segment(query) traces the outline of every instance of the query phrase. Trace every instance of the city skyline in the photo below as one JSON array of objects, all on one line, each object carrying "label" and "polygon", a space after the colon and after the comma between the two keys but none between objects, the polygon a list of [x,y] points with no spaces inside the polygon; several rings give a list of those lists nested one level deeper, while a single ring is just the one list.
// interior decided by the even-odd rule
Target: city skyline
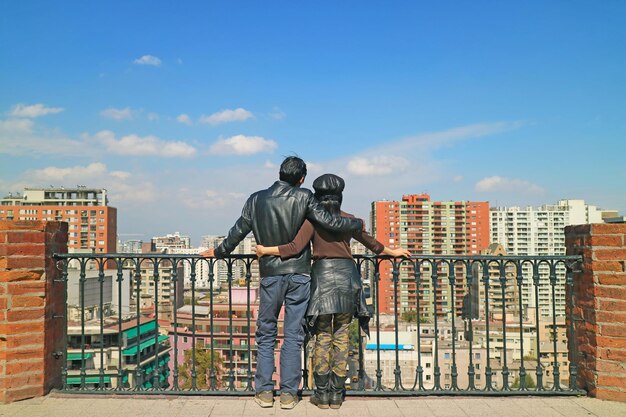
[{"label": "city skyline", "polygon": [[0,51],[2,66],[0,109],[0,194],[23,191],[23,187],[84,185],[109,189],[111,205],[118,209],[118,230],[122,239],[138,234],[144,239],[177,231],[191,236],[195,245],[202,234],[225,234],[236,219],[247,195],[274,182],[283,156],[296,153],[309,163],[308,188],[316,176],[331,171],[346,178],[345,210],[367,219],[371,201],[427,192],[439,201],[488,201],[491,206],[537,206],[565,199],[582,199],[598,207],[626,212],[626,196],[621,192],[626,175],[622,157],[624,151],[626,79],[624,49],[626,4],[532,3],[520,5],[444,3],[430,6],[401,2],[390,8],[368,3],[297,5],[281,2],[259,5],[251,3],[159,5],[136,3],[115,7],[105,4],[21,2],[3,5]]}]

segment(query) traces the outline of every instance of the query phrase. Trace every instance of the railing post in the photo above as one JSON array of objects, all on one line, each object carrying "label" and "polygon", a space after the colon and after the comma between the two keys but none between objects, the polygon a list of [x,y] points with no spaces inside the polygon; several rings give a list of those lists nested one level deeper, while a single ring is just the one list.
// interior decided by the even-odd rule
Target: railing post
[{"label": "railing post", "polygon": [[567,253],[571,255],[583,255],[582,268],[570,271],[567,288],[568,310],[566,315],[569,337],[577,346],[575,350],[570,349],[570,361],[572,368],[570,385],[577,384],[579,388],[587,390],[590,396],[605,399],[626,401],[626,224],[589,224],[591,225],[570,226],[565,228]]},{"label": "railing post", "polygon": [[0,221],[0,402],[10,402],[47,394],[53,388],[62,388],[62,373],[65,361],[64,348],[66,342],[63,274],[52,257],[54,253],[67,252],[67,223],[31,221]]}]

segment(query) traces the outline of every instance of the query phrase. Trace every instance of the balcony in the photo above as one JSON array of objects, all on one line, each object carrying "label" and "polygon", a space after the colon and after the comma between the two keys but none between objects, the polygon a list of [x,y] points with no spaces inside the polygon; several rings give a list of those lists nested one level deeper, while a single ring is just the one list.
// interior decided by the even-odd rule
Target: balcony
[{"label": "balcony", "polygon": [[[603,259],[599,264],[594,256],[499,257],[422,255],[402,260],[371,256],[358,256],[356,261],[371,287],[373,315],[370,340],[358,334],[351,347],[347,411],[363,415],[409,415],[416,410],[437,412],[440,405],[461,414],[507,413],[515,403],[515,415],[541,415],[540,411],[553,414],[577,415],[587,411],[600,415],[623,415],[623,405],[575,397],[587,394],[624,400],[620,374],[595,380],[604,370],[589,371],[590,366],[625,363],[618,355],[623,352],[622,294],[623,272],[594,274],[598,265],[607,268],[623,265],[623,250],[585,246],[585,235],[626,233],[619,225],[608,231],[596,225],[572,228],[568,239],[569,253],[592,253]],[[239,255],[223,260],[208,260],[186,255],[58,254],[54,263],[51,254],[66,246],[67,230],[58,223],[24,222],[2,227],[27,228],[57,241],[39,255],[10,255],[2,259],[1,279],[19,283],[4,286],[12,322],[3,324],[6,360],[2,369],[12,369],[2,392],[4,402],[40,395],[50,389],[36,386],[39,380],[56,389],[51,396],[0,407],[2,415],[74,415],[66,409],[98,406],[99,416],[134,410],[138,399],[157,407],[192,410],[196,395],[215,397],[198,401],[214,408],[202,412],[217,416],[222,408],[242,414],[258,412],[250,400],[231,402],[223,397],[249,397],[253,394],[251,382],[255,364],[251,318],[239,319],[248,331],[243,333],[233,325],[234,316],[218,317],[211,311],[234,311],[235,301],[248,310],[257,309],[255,297],[233,297],[235,289],[231,274],[224,280],[219,298],[212,290],[217,280],[209,273],[210,296],[206,300],[202,345],[195,344],[195,316],[189,313],[187,329],[178,316],[177,296],[163,306],[156,297],[149,312],[139,306],[124,318],[106,317],[110,300],[103,300],[104,274],[113,271],[113,285],[122,285],[132,277],[124,273],[124,265],[133,265],[133,279],[148,279],[141,271],[142,263],[171,262],[245,264],[247,278],[239,289],[251,293],[254,282],[249,277],[256,260],[250,255]],[[71,259],[80,265],[78,301],[71,306],[99,311],[90,321],[79,313],[78,323],[73,323],[71,349],[67,343],[68,271]],[[36,378],[38,370],[21,366],[24,339],[43,346],[46,375]],[[303,393],[308,396],[312,387],[308,346],[304,353]],[[88,289],[85,269],[93,265],[101,278]],[[6,235],[4,246],[23,245],[16,233]],[[173,318],[160,319],[159,311],[167,306]],[[532,305],[524,298],[532,294],[543,305]],[[411,284],[411,301],[405,300],[407,278]],[[130,399],[101,399],[97,396],[112,394]],[[355,400],[363,396],[386,398],[363,401]],[[24,318],[21,305],[29,306],[29,316]],[[131,291],[142,298],[141,285]],[[41,293],[42,281],[52,289]],[[173,400],[145,400],[166,396]],[[182,278],[173,270],[173,282]],[[595,356],[596,349],[608,358]],[[220,346],[211,348],[211,339]],[[149,409],[142,414],[161,412]],[[311,404],[300,405],[307,411]],[[443,401],[433,396],[449,397]]]}]

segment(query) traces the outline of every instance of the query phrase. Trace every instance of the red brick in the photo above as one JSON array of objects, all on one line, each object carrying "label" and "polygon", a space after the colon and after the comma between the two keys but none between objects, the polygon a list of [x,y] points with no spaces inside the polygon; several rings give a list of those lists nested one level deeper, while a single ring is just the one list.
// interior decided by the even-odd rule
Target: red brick
[{"label": "red brick", "polygon": [[35,281],[31,282],[26,282],[8,283],[8,293],[12,295],[12,296],[29,294],[30,295],[45,296],[46,287],[47,283],[44,281]]},{"label": "red brick", "polygon": [[45,305],[45,298],[42,296],[13,296],[11,302],[12,308],[29,307],[41,307]]},{"label": "red brick", "polygon": [[602,325],[600,328],[600,332],[598,332],[604,336],[621,337],[626,339],[626,326],[624,325],[617,324],[615,325]]},{"label": "red brick", "polygon": [[596,322],[600,324],[605,323],[626,323],[626,312],[620,312],[596,311]]},{"label": "red brick", "polygon": [[20,349],[16,349],[7,351],[7,359],[10,360],[26,361],[29,360],[42,360],[44,356],[44,349],[43,345],[38,347],[32,347]]},{"label": "red brick", "polygon": [[12,269],[25,268],[44,268],[46,261],[44,256],[27,256],[19,257],[15,256],[6,258],[6,268]]},{"label": "red brick", "polygon": [[598,249],[594,251],[595,258],[594,256],[594,260],[605,261],[621,261],[626,260],[626,249]]},{"label": "red brick", "polygon": [[617,337],[597,336],[596,340],[598,347],[613,348],[617,348],[626,349],[626,337]]},{"label": "red brick", "polygon": [[598,299],[597,309],[604,311],[626,311],[626,300],[601,299]]},{"label": "red brick", "polygon": [[600,223],[596,224],[591,224],[591,234],[596,235],[609,234],[626,234],[626,224],[605,224]]},{"label": "red brick", "polygon": [[41,319],[45,317],[45,308],[37,308],[39,309],[19,310],[11,310],[6,313],[6,318],[7,322],[12,323],[25,321],[29,321]]},{"label": "red brick", "polygon": [[587,235],[590,233],[591,229],[591,225],[589,224],[585,224],[583,225],[576,225],[566,226],[565,231],[566,236],[575,235],[573,236],[580,235]]},{"label": "red brick", "polygon": [[599,399],[606,400],[615,401],[626,402],[626,391],[601,387],[597,389],[594,396]]},{"label": "red brick", "polygon": [[24,373],[33,373],[38,372],[43,373],[44,371],[43,361],[39,360],[33,361],[21,361],[17,362],[7,363],[6,370],[7,374],[12,375],[18,375]]},{"label": "red brick", "polygon": [[6,245],[5,256],[45,256],[46,246],[42,244],[12,244]]},{"label": "red brick", "polygon": [[600,284],[607,285],[622,285],[620,286],[626,285],[626,273],[614,273],[612,274],[597,274],[597,278]]},{"label": "red brick", "polygon": [[45,222],[41,221],[0,221],[0,230],[15,231],[20,230],[33,231],[37,230],[38,231],[45,231]]},{"label": "red brick", "polygon": [[38,347],[43,346],[45,338],[44,333],[37,333],[39,334],[21,335],[12,335],[7,339],[6,346],[7,349],[24,348],[34,348]]},{"label": "red brick", "polygon": [[4,401],[7,402],[12,402],[21,400],[31,398],[42,396],[46,394],[43,387],[23,387],[25,388],[20,388],[6,391]]},{"label": "red brick", "polygon": [[595,356],[597,352],[597,348],[586,343],[584,344],[580,343],[582,344],[579,344],[578,349],[581,353],[584,353],[588,355]]},{"label": "red brick", "polygon": [[611,286],[599,285],[596,290],[596,296],[604,298],[609,298],[619,300],[626,300],[626,288],[617,286]]},{"label": "red brick", "polygon": [[591,235],[587,241],[587,244],[594,247],[594,248],[599,247],[622,247],[624,244],[622,235]]},{"label": "red brick", "polygon": [[0,335],[12,335],[28,333],[35,333],[44,331],[44,323],[40,320],[38,321],[23,323],[14,323],[0,324]]},{"label": "red brick", "polygon": [[607,374],[601,372],[598,373],[597,384],[598,388],[601,386],[616,388],[626,389],[626,373],[620,375],[620,374],[607,375]]},{"label": "red brick", "polygon": [[43,373],[38,374],[34,373],[29,375],[23,375],[17,376],[13,375],[8,379],[7,386],[8,389],[15,388],[20,388],[28,386],[32,386],[43,385],[43,381],[44,377]]},{"label": "red brick", "polygon": [[620,361],[610,361],[606,360],[598,359],[595,364],[594,369],[599,372],[608,373],[622,373],[626,374],[626,362]]},{"label": "red brick", "polygon": [[43,270],[32,271],[26,270],[19,270],[15,271],[0,271],[0,282],[28,281],[37,281],[41,279],[43,274]]},{"label": "red brick", "polygon": [[32,232],[29,231],[25,232],[7,232],[7,243],[20,243],[24,244],[28,243],[35,244],[44,244],[46,241],[46,234],[42,232]]},{"label": "red brick", "polygon": [[598,358],[603,359],[619,361],[626,361],[626,349],[614,348],[608,348],[602,347],[597,349],[598,354]]},{"label": "red brick", "polygon": [[620,261],[615,260],[611,261],[595,261],[591,263],[591,271],[596,272],[623,272],[623,263]]},{"label": "red brick", "polygon": [[0,296],[0,309],[3,310],[7,309],[7,297],[5,296]]}]

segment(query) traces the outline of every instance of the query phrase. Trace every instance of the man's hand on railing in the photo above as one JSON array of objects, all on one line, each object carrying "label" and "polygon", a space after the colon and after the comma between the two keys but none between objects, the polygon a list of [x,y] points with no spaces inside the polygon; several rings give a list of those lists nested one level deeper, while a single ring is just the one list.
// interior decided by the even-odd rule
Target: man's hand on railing
[{"label": "man's hand on railing", "polygon": [[214,252],[214,248],[210,248],[205,251],[201,252],[199,255],[203,257],[211,258],[215,257]]}]

